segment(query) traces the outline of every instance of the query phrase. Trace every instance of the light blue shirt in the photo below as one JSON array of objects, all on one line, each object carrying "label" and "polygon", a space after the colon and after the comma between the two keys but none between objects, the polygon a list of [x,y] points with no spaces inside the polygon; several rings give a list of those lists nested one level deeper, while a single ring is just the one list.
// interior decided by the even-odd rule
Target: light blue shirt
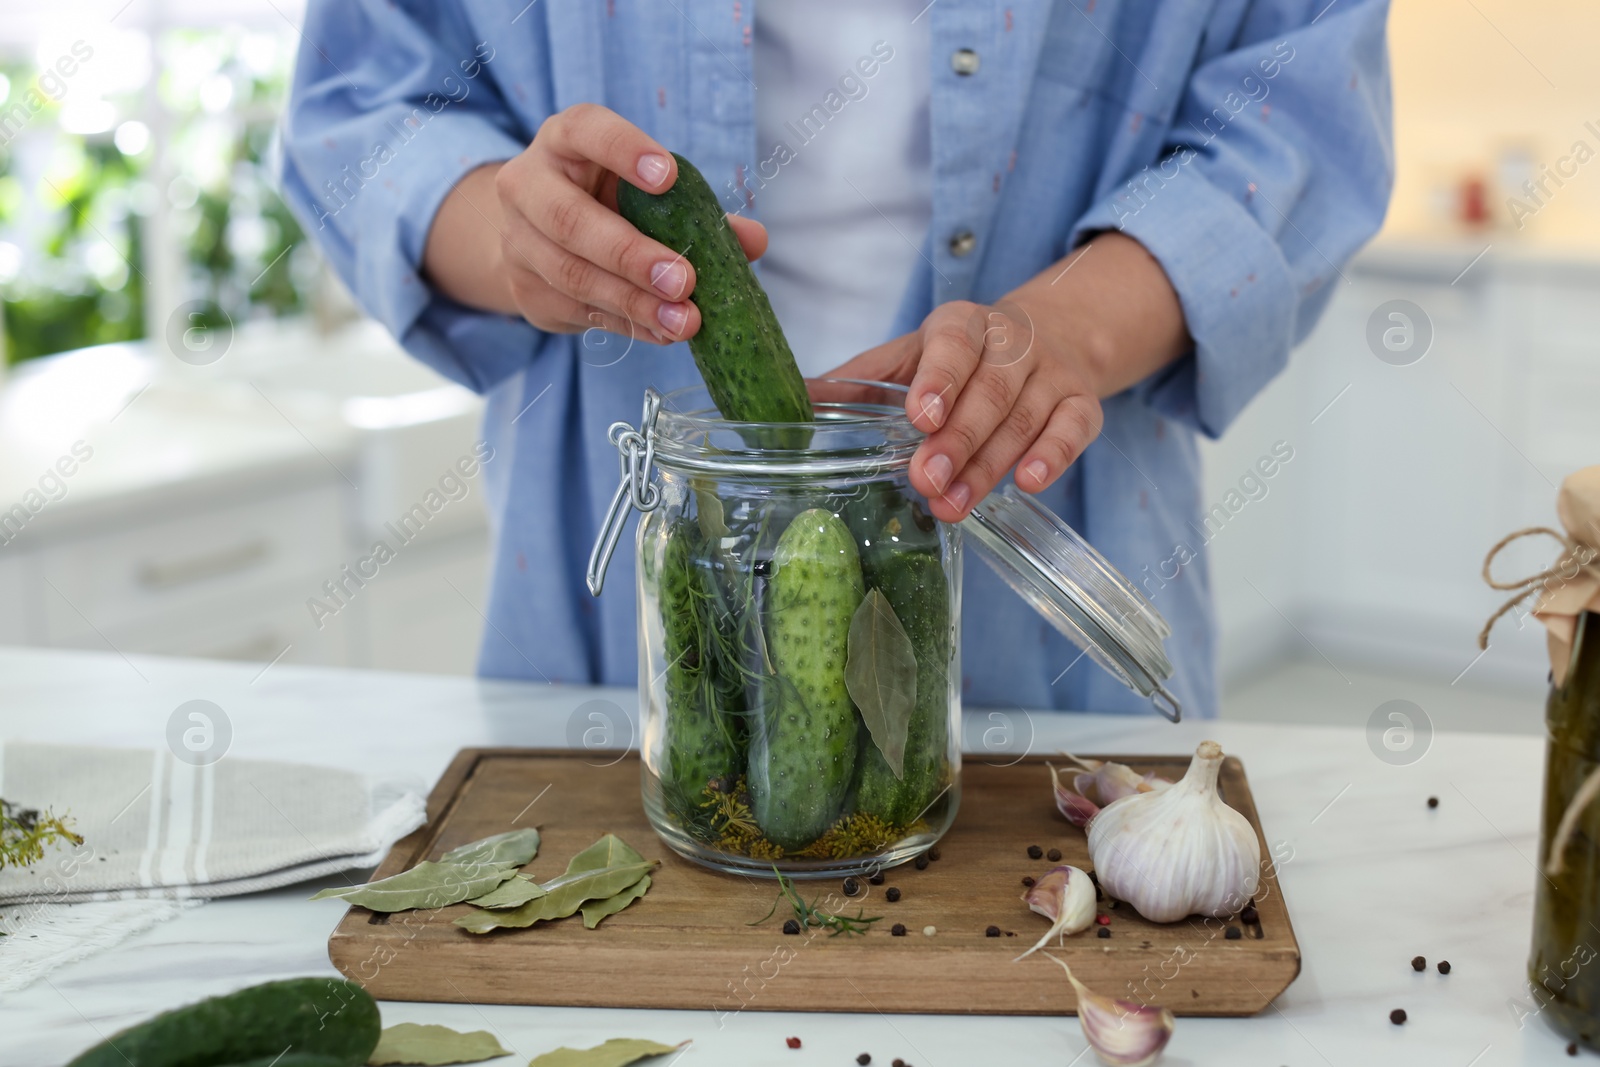
[{"label": "light blue shirt", "polygon": [[[1181,297],[1194,352],[1105,404],[1101,437],[1042,499],[1142,586],[1172,625],[1173,690],[1191,715],[1216,714],[1215,647],[1195,434],[1220,434],[1311,328],[1348,258],[1379,228],[1392,184],[1391,100],[1385,40],[1386,0],[938,0],[930,5],[932,218],[928,238],[890,334],[912,331],[935,305],[952,299],[994,302],[1099,231],[1120,228],[1153,252]],[[638,665],[633,553],[619,550],[600,599],[583,587],[588,552],[619,472],[605,429],[615,419],[637,420],[645,386],[671,390],[699,380],[686,346],[635,345],[604,335],[548,335],[517,319],[470,310],[436,293],[418,274],[429,225],[453,183],[474,167],[518,155],[547,116],[583,101],[606,104],[697,164],[733,211],[757,162],[750,0],[311,0],[282,141],[285,195],[363,305],[421,361],[485,394],[494,562],[480,670],[483,675],[633,685]],[[971,706],[1143,711],[1150,705],[1093,665],[977,562],[966,569],[962,691]],[[952,59],[963,48],[976,53],[978,70],[961,75]]]}]

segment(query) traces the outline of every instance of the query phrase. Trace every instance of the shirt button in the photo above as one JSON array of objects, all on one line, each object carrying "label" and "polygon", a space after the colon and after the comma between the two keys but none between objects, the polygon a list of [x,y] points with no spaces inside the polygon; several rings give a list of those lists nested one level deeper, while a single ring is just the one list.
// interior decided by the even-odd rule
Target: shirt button
[{"label": "shirt button", "polygon": [[951,237],[949,245],[951,255],[958,258],[964,257],[971,253],[976,245],[976,237],[972,232],[963,230]]},{"label": "shirt button", "polygon": [[956,74],[962,76],[970,76],[978,71],[980,63],[978,54],[970,49],[963,48],[954,52],[951,57],[951,66]]}]

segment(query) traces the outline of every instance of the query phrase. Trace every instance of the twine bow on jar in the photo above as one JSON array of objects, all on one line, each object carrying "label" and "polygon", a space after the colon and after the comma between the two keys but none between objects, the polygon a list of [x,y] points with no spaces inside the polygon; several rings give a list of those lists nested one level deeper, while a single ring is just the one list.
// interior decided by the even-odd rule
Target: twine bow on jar
[{"label": "twine bow on jar", "polygon": [[[1573,473],[1562,484],[1556,507],[1565,532],[1541,526],[1514,531],[1495,544],[1484,559],[1483,578],[1491,588],[1514,592],[1488,619],[1477,638],[1480,649],[1487,649],[1489,633],[1496,622],[1531,597],[1536,597],[1530,613],[1546,627],[1553,685],[1564,681],[1572,654],[1576,620],[1584,610],[1600,612],[1600,466],[1591,466]],[[1559,541],[1563,550],[1551,566],[1525,578],[1509,582],[1498,582],[1491,575],[1492,562],[1500,551],[1521,537],[1545,535]]]}]

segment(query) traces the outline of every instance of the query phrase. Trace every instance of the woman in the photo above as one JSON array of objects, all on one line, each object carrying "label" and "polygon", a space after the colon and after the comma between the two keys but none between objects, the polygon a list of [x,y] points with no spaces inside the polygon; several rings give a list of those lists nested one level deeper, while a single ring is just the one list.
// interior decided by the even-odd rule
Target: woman
[{"label": "woman", "polygon": [[[783,4],[745,0],[501,3],[311,0],[283,139],[285,192],[359,299],[419,360],[485,394],[494,558],[482,674],[633,685],[637,663],[631,556],[618,552],[604,597],[591,601],[582,582],[587,553],[618,474],[605,426],[636,416],[644,387],[670,390],[698,380],[684,340],[698,328],[692,267],[614,214],[616,176],[658,192],[677,178],[669,149],[693,160],[720,194],[749,256],[771,247],[762,275],[806,374],[844,362],[843,373],[909,384],[908,413],[928,434],[910,473],[940,519],[957,521],[1009,472],[1143,586],[1172,625],[1173,690],[1191,713],[1216,714],[1214,642],[1201,527],[1196,433],[1219,434],[1311,328],[1345,262],[1382,222],[1392,178],[1384,0],[1046,0]],[[1111,677],[1078,662],[1078,651],[982,568],[969,569],[965,595],[964,694],[970,704],[1122,711],[1146,706]]]}]

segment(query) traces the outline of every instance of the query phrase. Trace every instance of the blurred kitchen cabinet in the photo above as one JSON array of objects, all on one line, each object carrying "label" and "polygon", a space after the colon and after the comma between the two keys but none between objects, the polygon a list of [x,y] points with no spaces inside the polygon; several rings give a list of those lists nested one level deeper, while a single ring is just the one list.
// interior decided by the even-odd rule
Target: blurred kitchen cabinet
[{"label": "blurred kitchen cabinet", "polygon": [[34,613],[31,606],[32,591],[19,554],[5,546],[0,548],[0,644],[29,644],[29,623]]},{"label": "blurred kitchen cabinet", "polygon": [[359,594],[353,605],[360,607],[360,665],[376,669],[448,673],[472,673],[484,624],[485,587],[488,568],[487,536],[482,530],[404,547]]},{"label": "blurred kitchen cabinet", "polygon": [[[1275,655],[1324,656],[1338,665],[1426,673],[1450,682],[1477,657],[1476,632],[1498,599],[1480,580],[1484,552],[1514,528],[1552,524],[1555,487],[1571,470],[1600,461],[1600,426],[1591,414],[1600,390],[1600,306],[1594,299],[1600,267],[1549,261],[1535,253],[1494,247],[1465,271],[1483,249],[1479,247],[1374,247],[1346,268],[1320,324],[1293,356],[1288,371],[1249,407],[1221,443],[1205,448],[1208,492],[1214,497],[1273,439],[1288,440],[1296,451],[1266,499],[1243,510],[1211,547],[1220,615],[1234,630],[1222,633],[1223,674],[1236,679],[1261,664],[1265,635],[1275,640]],[[1539,642],[1508,625],[1474,677],[1544,677]],[[1372,331],[1392,324],[1392,309],[1425,323],[1432,336],[1426,352],[1413,362],[1373,350]],[[1530,573],[1545,564],[1528,558],[1504,558],[1505,574]]]}]

